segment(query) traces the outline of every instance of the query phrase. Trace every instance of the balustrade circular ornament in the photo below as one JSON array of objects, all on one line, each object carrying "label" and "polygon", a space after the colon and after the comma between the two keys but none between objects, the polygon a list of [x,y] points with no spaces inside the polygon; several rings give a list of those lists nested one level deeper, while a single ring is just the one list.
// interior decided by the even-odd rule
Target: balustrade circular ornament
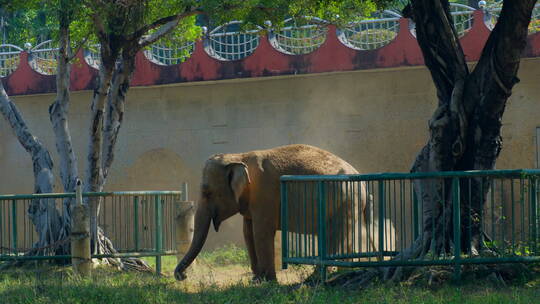
[{"label": "balustrade circular ornament", "polygon": [[210,31],[205,40],[205,51],[212,57],[218,60],[225,61],[232,61],[242,59],[252,54],[259,45],[259,33],[262,29],[258,27],[252,30],[241,30],[242,21],[232,21],[232,22],[222,25]]},{"label": "balustrade circular ornament", "polygon": [[182,43],[171,41],[164,41],[155,43],[148,47],[144,52],[145,57],[154,63],[160,65],[166,66],[179,64],[183,62],[187,59],[193,54],[195,47],[195,42],[188,42]]},{"label": "balustrade circular ornament", "polygon": [[374,13],[371,17],[360,21],[351,23],[346,27],[338,30],[337,34],[340,41],[348,47],[359,50],[371,50],[380,48],[388,44],[395,39],[399,31],[399,19],[402,17],[397,13],[392,11],[387,10]]},{"label": "balustrade circular ornament", "polygon": [[277,50],[283,53],[291,55],[300,55],[310,53],[319,48],[326,41],[327,27],[327,22],[317,18],[308,18],[296,19],[290,18],[285,21],[283,27],[269,33],[269,40],[272,46]]},{"label": "balustrade circular ornament", "polygon": [[30,66],[37,72],[44,75],[55,75],[57,67],[58,52],[58,48],[54,46],[52,40],[47,40],[37,45],[29,51],[29,58],[28,56]]},{"label": "balustrade circular ornament", "polygon": [[20,53],[24,50],[17,46],[9,44],[2,44],[0,47],[0,79],[7,76],[16,70],[20,63]]}]

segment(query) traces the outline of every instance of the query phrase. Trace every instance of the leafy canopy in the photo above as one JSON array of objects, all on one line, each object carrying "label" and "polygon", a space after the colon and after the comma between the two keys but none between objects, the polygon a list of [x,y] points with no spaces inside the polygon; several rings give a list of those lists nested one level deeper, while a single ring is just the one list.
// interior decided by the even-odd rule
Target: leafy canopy
[{"label": "leafy canopy", "polygon": [[373,12],[389,5],[393,0],[212,0],[17,0],[0,0],[0,16],[4,16],[8,24],[2,30],[6,35],[6,42],[19,45],[29,42],[35,44],[48,39],[57,39],[59,24],[62,19],[69,21],[70,26],[71,40],[76,43],[87,42],[91,45],[98,42],[95,18],[102,19],[105,32],[111,37],[120,39],[147,27],[146,35],[158,30],[159,26],[148,27],[165,18],[192,12],[189,16],[183,17],[173,31],[163,39],[178,42],[193,41],[202,35],[200,26],[204,25],[212,28],[233,20],[243,20],[245,27],[264,26],[268,20],[275,27],[281,26],[286,18],[308,16],[320,18],[336,24],[347,22],[368,16]]}]

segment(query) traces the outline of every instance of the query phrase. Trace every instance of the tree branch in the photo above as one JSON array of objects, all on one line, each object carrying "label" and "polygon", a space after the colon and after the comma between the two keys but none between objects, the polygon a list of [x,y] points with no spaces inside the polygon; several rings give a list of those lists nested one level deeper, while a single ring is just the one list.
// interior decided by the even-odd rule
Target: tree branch
[{"label": "tree branch", "polygon": [[177,19],[170,21],[151,34],[145,37],[140,39],[137,44],[137,51],[155,42],[172,31],[178,24],[180,20],[181,19]]},{"label": "tree branch", "polygon": [[[166,26],[170,27],[170,24],[173,24],[172,28],[168,29],[165,33],[166,34],[176,26],[181,19],[200,14],[204,13],[200,8],[196,8],[176,15],[173,15],[161,18],[149,24],[142,27],[130,35],[127,40],[130,41],[139,41],[145,39],[141,39],[147,32],[153,29]],[[159,35],[151,35],[158,38],[151,38],[147,39],[152,41],[147,43],[141,42],[138,43],[143,47],[156,41],[164,35],[164,34]],[[159,32],[160,30],[156,31]]]},{"label": "tree branch", "polygon": [[412,17],[416,25],[417,40],[422,51],[426,65],[430,71],[438,92],[439,101],[443,103],[449,103],[455,83],[459,80],[463,80],[469,73],[464,54],[454,27],[447,0],[413,0],[408,8],[404,10]]}]

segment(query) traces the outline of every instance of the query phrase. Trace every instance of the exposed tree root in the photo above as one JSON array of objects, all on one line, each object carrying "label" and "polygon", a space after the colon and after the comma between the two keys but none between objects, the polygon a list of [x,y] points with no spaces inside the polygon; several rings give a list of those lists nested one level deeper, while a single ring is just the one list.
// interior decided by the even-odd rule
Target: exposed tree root
[{"label": "exposed tree root", "polygon": [[[408,266],[406,267],[394,267],[394,275],[390,277],[385,276],[388,270],[375,268],[357,270],[345,273],[339,274],[326,282],[327,285],[361,289],[368,287],[375,283],[387,283],[392,284],[399,283],[409,285],[436,287],[453,281],[454,277],[454,270],[453,266],[437,266],[415,267]],[[513,263],[506,264],[495,264],[463,265],[461,269],[461,281],[487,281],[499,287],[505,287],[512,282],[529,280],[535,275],[540,274],[539,271],[529,264]]]}]

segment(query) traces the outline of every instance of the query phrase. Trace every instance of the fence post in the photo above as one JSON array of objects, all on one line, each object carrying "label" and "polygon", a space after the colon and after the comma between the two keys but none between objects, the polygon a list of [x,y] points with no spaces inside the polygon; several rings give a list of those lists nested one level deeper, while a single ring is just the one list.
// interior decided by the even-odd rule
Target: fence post
[{"label": "fence post", "polygon": [[318,240],[319,262],[319,270],[321,282],[323,283],[326,281],[327,273],[327,269],[324,263],[326,256],[326,196],[325,185],[323,181],[318,181],[318,207],[319,211],[318,216]]},{"label": "fence post", "polygon": [[287,185],[285,181],[281,181],[281,231],[282,235],[281,239],[282,243],[282,269],[288,269],[288,264],[285,262],[288,257],[288,215],[287,211],[288,207],[288,201]]},{"label": "fence post", "polygon": [[155,242],[156,262],[156,274],[161,275],[162,258],[161,260],[162,247],[162,204],[160,195],[155,195],[155,223],[156,227],[155,238]]},{"label": "fence post", "polygon": [[384,240],[385,210],[385,189],[384,180],[380,180],[378,183],[379,205],[378,226],[378,230],[379,260],[382,261],[384,260]]},{"label": "fence post", "polygon": [[453,217],[454,255],[454,281],[457,282],[461,279],[461,266],[460,262],[461,258],[461,230],[460,207],[460,191],[459,178],[455,176],[452,181],[452,203],[453,211],[452,213]]},{"label": "fence post", "polygon": [[74,272],[85,278],[90,275],[92,263],[91,262],[90,239],[90,222],[88,206],[83,204],[82,199],[82,188],[81,181],[77,179],[76,190],[76,201],[72,211],[72,219],[73,217],[71,232],[71,250],[72,264]]},{"label": "fence post", "polygon": [[181,198],[179,204],[176,205],[175,230],[175,240],[177,253],[176,257],[178,262],[182,259],[189,249],[191,243],[193,239],[194,227],[194,221],[195,207],[194,202],[188,200],[188,190],[187,183],[183,182],[181,190]]}]

